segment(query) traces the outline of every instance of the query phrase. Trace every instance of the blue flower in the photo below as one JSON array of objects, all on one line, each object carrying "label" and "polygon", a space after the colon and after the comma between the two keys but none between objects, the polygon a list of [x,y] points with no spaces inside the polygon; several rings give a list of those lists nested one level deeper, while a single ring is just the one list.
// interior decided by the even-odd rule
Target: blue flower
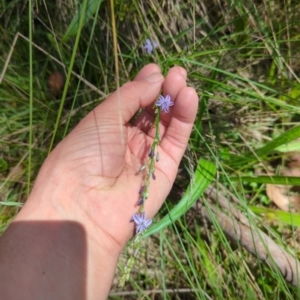
[{"label": "blue flower", "polygon": [[134,214],[132,218],[136,225],[136,234],[138,234],[142,232],[150,226],[152,222],[152,219],[147,220],[145,214],[145,212],[144,212],[140,215],[137,213]]},{"label": "blue flower", "polygon": [[151,40],[150,39],[146,39],[146,42],[144,46],[143,45],[143,49],[145,49],[146,50],[148,54],[151,54],[152,53],[154,49],[158,47],[158,44],[155,42],[151,42]]},{"label": "blue flower", "polygon": [[174,102],[171,101],[171,97],[168,95],[165,97],[164,97],[161,95],[160,95],[156,103],[156,106],[162,108],[160,109],[166,113],[169,113],[169,107],[174,105]]}]

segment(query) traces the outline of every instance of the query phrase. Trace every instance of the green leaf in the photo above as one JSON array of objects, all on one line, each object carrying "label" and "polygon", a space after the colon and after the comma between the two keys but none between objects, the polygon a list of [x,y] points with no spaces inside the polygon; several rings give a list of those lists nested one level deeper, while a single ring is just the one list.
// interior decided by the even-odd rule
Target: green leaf
[{"label": "green leaf", "polygon": [[247,163],[256,162],[258,158],[261,158],[269,154],[279,147],[283,145],[287,144],[299,138],[300,138],[300,126],[296,126],[296,127],[290,129],[285,132],[265,145],[264,147],[257,149],[250,153],[246,153],[242,156],[236,157],[231,159],[230,164],[231,167],[238,165],[246,164]]},{"label": "green leaf", "polygon": [[249,210],[250,209],[256,214],[261,215],[270,220],[283,222],[284,223],[289,225],[294,226],[300,227],[300,214],[293,213],[277,210],[267,208],[263,207],[249,206]]},{"label": "green leaf", "polygon": [[274,184],[287,185],[300,186],[300,179],[299,177],[279,176],[242,176],[240,177],[230,177],[231,182],[232,181],[239,182],[253,182],[267,184]]},{"label": "green leaf", "polygon": [[[73,18],[63,38],[62,39],[63,42],[65,42],[71,38],[72,36],[76,35],[77,31],[82,29],[82,28],[93,16],[97,11],[101,4],[102,4],[103,0],[87,0],[87,4],[85,5],[86,0],[80,5],[79,9]],[[81,16],[82,14],[86,14],[84,16],[83,22],[80,22]]]},{"label": "green leaf", "polygon": [[194,179],[194,183],[189,185],[185,193],[182,198],[176,206],[164,217],[159,221],[151,226],[143,235],[143,237],[147,237],[151,235],[160,231],[173,223],[189,210],[193,205],[199,198],[203,193],[208,186],[214,179],[216,172],[216,168],[215,164],[205,160],[200,159],[196,170]]},{"label": "green leaf", "polygon": [[291,89],[289,93],[290,97],[297,100],[298,98],[299,100],[300,92],[300,85],[297,85],[295,86]]},{"label": "green leaf", "polygon": [[291,142],[287,144],[285,144],[276,148],[276,151],[285,153],[290,152],[296,152],[300,151],[300,142],[298,141],[295,141]]}]

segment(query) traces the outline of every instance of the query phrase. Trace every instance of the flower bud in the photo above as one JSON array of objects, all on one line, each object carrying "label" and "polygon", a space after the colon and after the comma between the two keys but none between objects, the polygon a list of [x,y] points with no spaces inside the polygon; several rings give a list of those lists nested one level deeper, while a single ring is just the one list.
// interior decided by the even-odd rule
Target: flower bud
[{"label": "flower bud", "polygon": [[140,196],[143,192],[145,187],[145,186],[141,186],[140,190],[139,191]]},{"label": "flower bud", "polygon": [[156,162],[158,162],[160,158],[160,156],[159,152],[157,152],[156,157]]},{"label": "flower bud", "polygon": [[142,197],[141,197],[138,202],[137,205],[140,206],[144,204],[144,200],[146,200]]},{"label": "flower bud", "polygon": [[139,172],[143,172],[141,171],[145,170],[146,166],[144,165],[142,165],[139,170]]},{"label": "flower bud", "polygon": [[155,154],[153,149],[151,148],[148,153],[148,155],[151,159],[152,156],[153,158]]}]

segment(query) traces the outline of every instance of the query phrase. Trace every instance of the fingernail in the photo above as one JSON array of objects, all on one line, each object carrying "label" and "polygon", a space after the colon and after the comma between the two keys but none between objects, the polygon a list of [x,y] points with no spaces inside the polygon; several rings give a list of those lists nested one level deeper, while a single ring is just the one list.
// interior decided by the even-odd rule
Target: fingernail
[{"label": "fingernail", "polygon": [[172,68],[175,68],[173,69],[177,71],[175,72],[179,72],[185,79],[187,76],[187,71],[182,67],[176,65]]},{"label": "fingernail", "polygon": [[180,67],[178,67],[179,71],[181,74],[182,75],[186,78],[187,76],[187,72],[184,68]]},{"label": "fingernail", "polygon": [[149,82],[155,83],[153,82],[161,81],[163,78],[162,74],[158,73],[154,73],[152,74],[145,79]]}]

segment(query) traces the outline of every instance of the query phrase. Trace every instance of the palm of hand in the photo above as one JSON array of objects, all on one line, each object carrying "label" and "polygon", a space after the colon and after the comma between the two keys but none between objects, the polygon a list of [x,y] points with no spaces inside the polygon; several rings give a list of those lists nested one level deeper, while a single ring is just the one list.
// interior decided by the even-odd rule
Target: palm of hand
[{"label": "palm of hand", "polygon": [[[152,143],[155,131],[152,125],[154,119],[153,104],[161,90],[170,95],[175,104],[170,113],[161,115],[160,132],[162,139],[158,148],[160,155],[160,160],[156,165],[156,180],[150,183],[150,195],[145,205],[147,218],[151,217],[156,213],[171,189],[173,183],[193,125],[197,109],[197,96],[194,89],[186,87],[186,72],[182,68],[176,67],[172,68],[167,75],[165,81],[158,75],[159,69],[156,65],[148,65],[141,70],[134,81],[126,84],[110,96],[83,119],[77,126],[58,146],[53,152],[56,157],[54,166],[62,163],[69,176],[68,180],[75,188],[71,190],[73,202],[84,212],[95,227],[97,231],[117,243],[121,249],[133,234],[133,224],[129,222],[133,214],[137,212],[138,192],[143,183],[143,173],[139,173],[140,166],[146,163],[148,158],[147,153]],[[141,107],[147,107],[132,125],[128,122]],[[158,78],[155,83],[144,80],[154,72]]]}]

